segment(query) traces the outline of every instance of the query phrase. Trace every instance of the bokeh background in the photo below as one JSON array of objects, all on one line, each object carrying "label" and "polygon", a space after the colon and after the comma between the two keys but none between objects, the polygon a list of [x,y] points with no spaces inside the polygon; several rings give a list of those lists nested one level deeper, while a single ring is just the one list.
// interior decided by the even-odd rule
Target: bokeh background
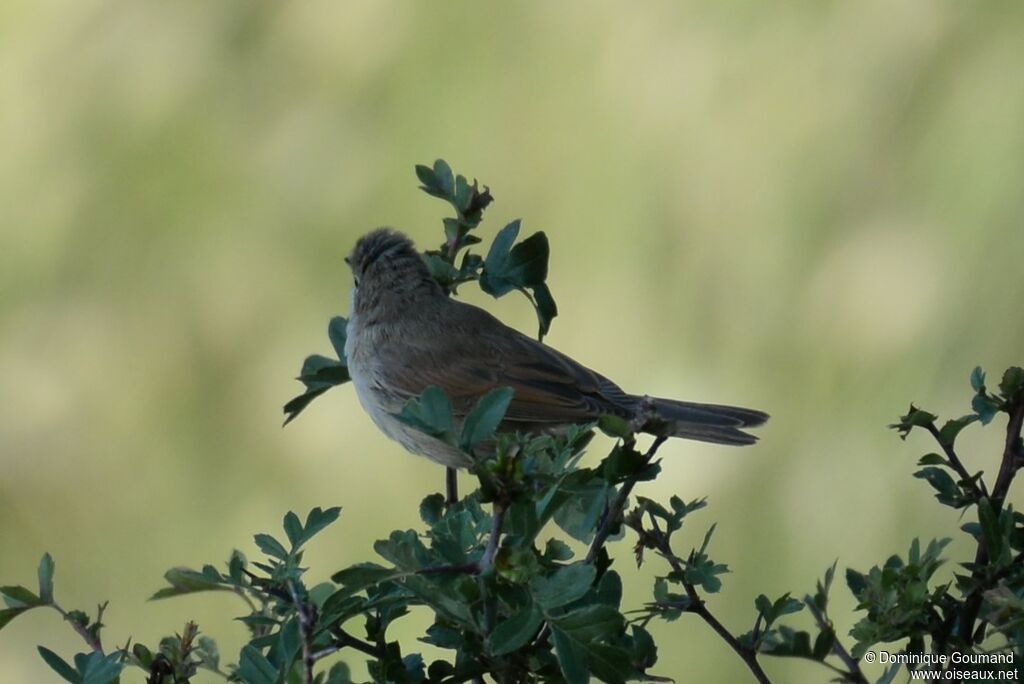
[{"label": "bokeh background", "polygon": [[[978,363],[995,373],[1023,359],[1024,4],[939,1],[759,4],[742,2],[522,3],[498,8],[473,3],[6,1],[0,13],[0,581],[32,584],[43,551],[56,557],[58,600],[85,609],[109,597],[107,642],[155,641],[194,617],[232,660],[244,634],[230,596],[147,603],[167,567],[224,559],[234,545],[253,555],[252,532],[278,530],[283,512],[341,503],[344,516],[307,555],[320,577],[371,555],[371,541],[415,523],[419,499],[442,486],[442,470],[386,441],[360,411],[350,387],[333,390],[284,431],[280,406],[302,388],[293,379],[305,354],[328,351],[326,320],[347,311],[349,276],[342,259],[360,233],[381,223],[402,227],[423,245],[437,243],[446,206],[416,190],[413,166],[439,157],[491,186],[496,198],[480,231],[485,239],[512,217],[550,235],[551,284],[561,310],[547,341],[636,391],[756,406],[774,414],[758,446],[743,451],[677,442],[663,448],[665,475],[642,494],[711,498],[691,537],[718,521],[712,554],[734,570],[711,606],[735,632],[749,628],[757,593],[807,592],[831,561],[864,569],[920,538],[944,535],[960,522],[910,473],[930,444],[915,435],[904,445],[886,426],[913,400],[949,416],[968,411],[968,373]],[[662,658],[655,672],[689,681],[748,681],[742,663],[695,618],[656,627]],[[10,682],[55,681],[33,648],[40,642],[68,656],[81,646],[56,615],[35,611],[0,632],[0,674]],[[971,429],[963,439],[969,467],[993,469],[1000,436]],[[525,299],[470,296],[513,324],[532,332],[535,318]],[[634,605],[648,598],[656,562],[635,574],[624,542],[617,556]],[[821,682],[828,674],[812,665],[767,660],[766,668],[782,682]],[[852,603],[840,582],[835,610],[841,632],[853,623]]]}]

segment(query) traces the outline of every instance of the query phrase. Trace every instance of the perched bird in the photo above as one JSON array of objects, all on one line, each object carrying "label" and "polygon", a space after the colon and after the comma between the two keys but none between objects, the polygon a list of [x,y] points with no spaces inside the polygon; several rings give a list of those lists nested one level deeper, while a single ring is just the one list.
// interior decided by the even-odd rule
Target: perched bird
[{"label": "perched bird", "polygon": [[431,275],[411,240],[399,232],[382,227],[360,238],[347,260],[355,278],[345,349],[349,371],[361,404],[383,433],[413,452],[450,467],[469,467],[472,459],[455,447],[402,423],[395,417],[410,398],[418,397],[428,386],[437,385],[450,397],[457,427],[480,398],[497,387],[511,387],[514,392],[500,431],[554,432],[569,425],[586,423],[611,414],[631,421],[643,407],[668,427],[670,436],[728,445],[751,445],[757,438],[740,430],[764,424],[768,414],[747,408],[644,397],[627,393],[615,383],[564,354],[509,327],[484,310],[448,297]]}]

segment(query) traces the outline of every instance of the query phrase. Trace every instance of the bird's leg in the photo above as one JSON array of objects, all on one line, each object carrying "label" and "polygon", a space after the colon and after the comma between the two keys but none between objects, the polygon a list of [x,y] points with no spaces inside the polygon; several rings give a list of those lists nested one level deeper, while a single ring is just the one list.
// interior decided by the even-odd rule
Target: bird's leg
[{"label": "bird's leg", "polygon": [[446,497],[445,502],[446,506],[451,506],[458,502],[458,488],[457,469],[450,467],[446,467]]}]

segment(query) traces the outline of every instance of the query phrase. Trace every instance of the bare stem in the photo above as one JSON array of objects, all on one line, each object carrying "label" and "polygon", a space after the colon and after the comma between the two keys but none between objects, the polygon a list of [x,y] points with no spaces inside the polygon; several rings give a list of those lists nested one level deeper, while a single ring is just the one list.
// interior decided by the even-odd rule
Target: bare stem
[{"label": "bare stem", "polygon": [[[744,662],[755,678],[761,684],[772,684],[757,659],[757,651],[741,643],[709,610],[694,585],[684,579],[682,582],[689,601],[681,610],[697,615],[716,632]],[[685,568],[673,551],[666,535],[661,532],[656,520],[652,516],[651,520],[654,528],[657,550],[669,563],[675,573],[684,578]]]},{"label": "bare stem", "polygon": [[450,467],[446,467],[446,496],[445,501],[446,505],[451,506],[458,502],[458,484],[457,469]]},{"label": "bare stem", "polygon": [[[1020,399],[1009,411],[1010,417],[1008,422],[1004,449],[1000,467],[990,500],[994,512],[998,515],[1017,471],[1021,466],[1021,454],[1019,448],[1024,417],[1024,399]],[[979,586],[967,596],[959,619],[958,632],[959,638],[969,645],[974,641],[974,626],[981,608],[984,588]],[[987,545],[983,537],[979,539],[972,575],[976,578],[980,577],[990,560]]]},{"label": "bare stem", "polygon": [[[613,527],[621,517],[629,497],[637,481],[636,478],[631,478],[622,484],[615,498],[605,512],[600,525],[590,546],[585,560],[588,564],[593,563],[601,549],[604,545]],[[650,463],[659,447],[666,441],[667,437],[657,436],[643,457],[643,467]]]},{"label": "bare stem", "polygon": [[[853,658],[837,637],[833,641],[832,651],[843,663],[849,671],[840,673],[849,680],[858,684],[868,684],[868,680],[864,676],[859,666],[859,662]],[[821,630],[830,630],[834,632],[833,627],[825,615],[809,597],[804,602]]]},{"label": "bare stem", "polygon": [[[952,445],[947,442],[941,435],[939,431],[931,421],[925,427],[942,449],[946,456],[950,464],[960,477],[964,481],[970,482],[970,475],[956,453]],[[971,482],[970,486],[974,494],[978,498],[984,496],[988,496],[987,488],[984,482],[979,479],[977,483]]]},{"label": "bare stem", "polygon": [[[65,621],[69,622],[76,633],[80,635],[92,651],[104,655],[102,644],[99,636],[92,633],[88,630],[86,626],[82,625],[71,618],[69,613],[56,603],[50,603],[51,607],[61,614]],[[102,609],[99,614],[102,615]],[[100,620],[98,616],[97,622]]]},{"label": "bare stem", "polygon": [[304,684],[313,684],[314,680],[313,670],[316,659],[312,650],[313,633],[315,626],[315,615],[311,614],[316,608],[300,598],[294,582],[289,581],[288,586],[291,597],[295,607],[298,618],[302,642]]},{"label": "bare stem", "polygon": [[504,523],[506,508],[504,502],[496,501],[493,506],[492,525],[487,546],[479,567],[480,572],[485,572],[493,566],[494,558],[497,552]]}]

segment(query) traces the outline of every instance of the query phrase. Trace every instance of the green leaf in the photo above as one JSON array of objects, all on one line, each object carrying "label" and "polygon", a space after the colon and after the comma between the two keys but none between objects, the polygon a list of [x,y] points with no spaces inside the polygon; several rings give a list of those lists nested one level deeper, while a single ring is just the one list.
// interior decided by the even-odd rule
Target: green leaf
[{"label": "green leaf", "polygon": [[276,684],[278,677],[278,671],[261,652],[251,645],[246,645],[241,650],[237,673],[241,680],[247,684]]},{"label": "green leaf", "polygon": [[628,420],[612,414],[605,414],[598,419],[598,428],[611,437],[622,438],[626,437],[632,434],[632,429]]},{"label": "green leaf", "polygon": [[343,662],[338,662],[332,666],[328,673],[326,684],[351,684],[352,680],[349,666]]},{"label": "green leaf", "polygon": [[1004,373],[1000,383],[1000,392],[1007,401],[1014,401],[1016,396],[1024,387],[1024,370],[1020,367],[1014,366],[1008,368]]},{"label": "green leaf", "polygon": [[496,237],[486,257],[480,283],[485,292],[497,298],[515,289],[524,288],[535,288],[544,284],[548,272],[549,247],[546,235],[542,232],[535,233],[518,244],[512,245],[519,232],[520,221],[516,220],[506,226]]},{"label": "green leaf", "polygon": [[985,373],[980,366],[976,366],[973,370],[970,376],[970,380],[971,386],[974,391],[979,393],[985,391]]},{"label": "green leaf", "polygon": [[593,565],[580,562],[559,568],[548,577],[536,577],[530,584],[531,593],[539,605],[546,611],[571,603],[582,597],[590,589],[596,574],[596,570]]},{"label": "green leaf", "polygon": [[281,543],[269,534],[260,533],[253,536],[256,544],[261,551],[269,556],[275,557],[284,560],[288,558],[288,552]]},{"label": "green leaf", "polygon": [[536,309],[540,327],[540,336],[541,338],[549,332],[552,320],[558,315],[558,311],[557,306],[548,286],[544,283],[534,286],[533,290]]},{"label": "green leaf", "polygon": [[622,615],[616,610],[605,605],[598,604],[578,609],[559,617],[549,617],[554,644],[560,667],[568,684],[584,683],[589,681],[588,663],[592,666],[611,665],[607,650],[602,648],[600,642],[621,633],[624,621]]},{"label": "green leaf", "polygon": [[497,624],[489,638],[492,655],[497,656],[505,655],[519,649],[532,639],[537,633],[543,620],[543,616],[539,609],[532,602],[527,606],[518,608],[509,618]]},{"label": "green leaf", "polygon": [[945,469],[934,467],[927,467],[914,473],[914,477],[926,480],[936,491],[936,499],[945,505],[957,508],[968,505],[968,501],[963,498],[957,484]]},{"label": "green leaf", "polygon": [[978,503],[978,514],[981,531],[987,545],[989,557],[993,559],[998,559],[1002,552],[1004,544],[1003,532],[998,513],[993,507],[988,497],[983,497]]},{"label": "green leaf", "polygon": [[976,414],[983,425],[988,425],[1002,407],[1002,402],[987,393],[983,384],[973,398],[971,405]]},{"label": "green leaf", "polygon": [[0,594],[5,595],[7,605],[12,608],[29,608],[44,605],[44,603],[41,599],[28,589],[20,585],[0,586]]},{"label": "green leaf", "polygon": [[424,255],[424,260],[433,279],[443,287],[447,288],[453,284],[459,277],[459,272],[454,266],[441,256],[433,253],[428,253]]},{"label": "green leaf", "polygon": [[430,526],[435,525],[441,518],[444,512],[445,504],[445,496],[439,493],[435,493],[427,496],[421,502],[419,509],[420,516],[424,523]]},{"label": "green leaf", "polygon": [[286,403],[283,408],[283,412],[287,415],[283,425],[287,425],[293,420],[315,399],[329,389],[329,387],[323,387],[313,390],[308,390],[301,395],[295,397]]},{"label": "green leaf", "polygon": [[480,399],[466,418],[464,423],[460,442],[463,449],[468,451],[477,444],[493,437],[505,414],[514,395],[514,390],[509,387],[501,387],[490,391]]},{"label": "green leaf", "polygon": [[546,560],[553,561],[565,561],[571,559],[574,554],[570,547],[564,542],[555,538],[551,538],[546,543],[543,556]]},{"label": "green leaf", "polygon": [[953,419],[946,422],[940,431],[940,438],[942,443],[953,446],[958,435],[964,428],[978,420],[978,416],[974,414],[968,414],[957,419]]},{"label": "green leaf", "polygon": [[834,631],[827,627],[820,632],[815,640],[812,652],[814,658],[820,661],[825,659],[831,652],[836,640]]},{"label": "green leaf", "polygon": [[410,399],[396,417],[402,422],[432,436],[447,440],[451,439],[454,429],[454,420],[451,405],[447,396],[443,390],[436,385],[431,385],[425,389],[419,398]]},{"label": "green leaf", "polygon": [[371,563],[360,563],[344,569],[331,576],[331,580],[343,586],[328,599],[328,603],[335,603],[377,584],[402,577],[406,573],[392,568],[388,568]]},{"label": "green leaf", "polygon": [[515,289],[516,284],[509,282],[502,275],[508,268],[509,255],[520,230],[521,220],[517,219],[508,224],[498,232],[493,241],[484,262],[484,271],[481,276],[480,285],[485,292],[495,297],[499,297]]},{"label": "green leaf", "polygon": [[437,179],[432,168],[425,165],[415,165],[415,171],[418,178],[424,186],[422,189],[428,192],[432,190],[436,191],[438,187]]},{"label": "green leaf", "polygon": [[60,676],[65,680],[73,684],[81,684],[83,678],[73,667],[54,652],[42,646],[38,646],[37,649],[44,662]]},{"label": "green leaf", "polygon": [[849,588],[854,597],[860,600],[863,593],[868,588],[868,583],[865,575],[849,567],[846,571],[846,580]]},{"label": "green leaf", "polygon": [[52,556],[48,553],[44,553],[40,561],[38,569],[39,593],[40,600],[45,603],[49,604],[53,602],[53,582],[55,565]]},{"label": "green leaf", "polygon": [[[342,508],[337,506],[326,509],[315,507],[308,513],[304,524],[299,526],[297,517],[292,512],[285,516],[284,525],[285,529],[288,534],[293,546],[292,551],[293,553],[324,529],[338,519]],[[289,521],[289,515],[294,520]],[[293,540],[292,534],[296,535]],[[291,525],[291,531],[288,530]]]},{"label": "green leaf", "polygon": [[925,466],[949,466],[949,462],[942,456],[936,453],[930,453],[921,457],[918,461],[918,465]]},{"label": "green leaf", "polygon": [[328,326],[328,333],[329,339],[340,361],[347,366],[347,360],[345,350],[347,335],[347,319],[340,316],[335,316],[330,319]]},{"label": "green leaf", "polygon": [[81,684],[111,684],[117,680],[123,668],[121,652],[115,652],[105,656],[97,652],[93,652],[84,657],[84,668],[76,655],[76,662],[82,674]]},{"label": "green leaf", "polygon": [[302,538],[302,524],[295,512],[289,511],[285,516],[283,520],[283,527],[292,546],[293,551],[299,546]]},{"label": "green leaf", "polygon": [[218,578],[211,574],[200,572],[187,568],[172,568],[165,573],[164,577],[171,586],[160,589],[149,598],[155,600],[204,591],[213,591],[218,590],[231,591],[231,587],[226,585],[223,578]]},{"label": "green leaf", "polygon": [[444,159],[437,159],[434,163],[433,168],[433,172],[437,182],[437,188],[444,193],[445,198],[454,199],[455,187],[455,183],[453,173],[450,167]]},{"label": "green leaf", "polygon": [[558,491],[558,496],[561,500],[553,515],[553,519],[559,527],[572,537],[584,543],[589,543],[593,537],[597,522],[607,503],[613,490],[603,480],[598,482],[590,481],[585,484],[567,484]]},{"label": "green leaf", "polygon": [[933,424],[937,416],[926,411],[919,409],[912,404],[907,414],[901,417],[897,423],[889,425],[890,428],[897,430],[902,440],[905,439],[911,430],[916,427],[925,427]]}]

